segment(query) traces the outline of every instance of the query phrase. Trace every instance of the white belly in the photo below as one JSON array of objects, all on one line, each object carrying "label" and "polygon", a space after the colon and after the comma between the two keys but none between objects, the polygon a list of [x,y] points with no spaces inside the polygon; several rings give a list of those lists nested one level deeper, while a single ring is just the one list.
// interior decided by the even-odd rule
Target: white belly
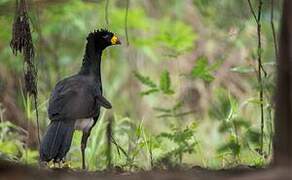
[{"label": "white belly", "polygon": [[89,119],[80,119],[76,120],[74,127],[75,130],[79,130],[84,132],[88,132],[93,124],[94,122],[95,121],[91,118],[87,118]]}]

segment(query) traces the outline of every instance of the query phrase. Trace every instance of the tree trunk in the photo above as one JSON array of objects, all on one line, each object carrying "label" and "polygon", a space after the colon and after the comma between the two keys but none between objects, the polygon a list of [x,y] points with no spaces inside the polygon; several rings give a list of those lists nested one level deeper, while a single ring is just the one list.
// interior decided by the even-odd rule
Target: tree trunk
[{"label": "tree trunk", "polygon": [[275,124],[274,154],[274,165],[281,166],[292,166],[292,103],[292,20],[292,0],[284,0],[283,9],[283,13],[281,25],[280,36],[279,58],[277,62],[277,78],[276,101]]}]

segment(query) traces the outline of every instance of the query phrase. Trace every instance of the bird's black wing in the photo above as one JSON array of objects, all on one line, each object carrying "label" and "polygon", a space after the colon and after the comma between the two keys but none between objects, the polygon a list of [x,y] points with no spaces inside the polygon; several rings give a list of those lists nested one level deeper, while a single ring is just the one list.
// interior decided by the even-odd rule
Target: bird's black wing
[{"label": "bird's black wing", "polygon": [[51,120],[66,119],[71,119],[73,120],[83,118],[89,118],[95,116],[99,111],[100,106],[107,108],[111,108],[111,104],[101,95],[100,89],[97,84],[85,78],[78,76],[74,76],[59,82],[56,87],[52,93],[49,103],[48,113]]}]

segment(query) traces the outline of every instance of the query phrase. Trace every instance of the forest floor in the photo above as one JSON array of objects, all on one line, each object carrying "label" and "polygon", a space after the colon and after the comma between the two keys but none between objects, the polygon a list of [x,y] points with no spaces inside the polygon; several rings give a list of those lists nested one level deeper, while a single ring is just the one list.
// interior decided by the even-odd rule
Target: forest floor
[{"label": "forest floor", "polygon": [[182,171],[183,170],[161,171],[157,170],[153,171],[148,171],[132,173],[126,172],[97,172],[77,171],[61,169],[55,170],[51,170],[41,169],[33,167],[15,164],[7,162],[0,162],[0,179],[9,180],[27,179],[48,180],[52,179],[59,180],[75,180],[79,179],[86,180],[96,179],[111,180],[147,180],[151,179],[156,180],[200,180],[208,180],[212,179],[221,180],[225,179],[232,180],[272,180],[276,179],[287,180],[292,179],[292,168],[275,168],[257,169],[251,168],[244,166],[240,166],[236,168],[225,170],[210,170],[199,167],[195,167],[191,169]]}]

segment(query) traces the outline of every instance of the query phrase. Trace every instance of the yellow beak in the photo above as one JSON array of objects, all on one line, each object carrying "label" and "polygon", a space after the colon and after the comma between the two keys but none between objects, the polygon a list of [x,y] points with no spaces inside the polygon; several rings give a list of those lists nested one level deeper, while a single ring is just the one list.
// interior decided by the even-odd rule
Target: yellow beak
[{"label": "yellow beak", "polygon": [[121,44],[121,42],[118,38],[118,37],[114,35],[111,39],[111,44],[114,45]]}]

